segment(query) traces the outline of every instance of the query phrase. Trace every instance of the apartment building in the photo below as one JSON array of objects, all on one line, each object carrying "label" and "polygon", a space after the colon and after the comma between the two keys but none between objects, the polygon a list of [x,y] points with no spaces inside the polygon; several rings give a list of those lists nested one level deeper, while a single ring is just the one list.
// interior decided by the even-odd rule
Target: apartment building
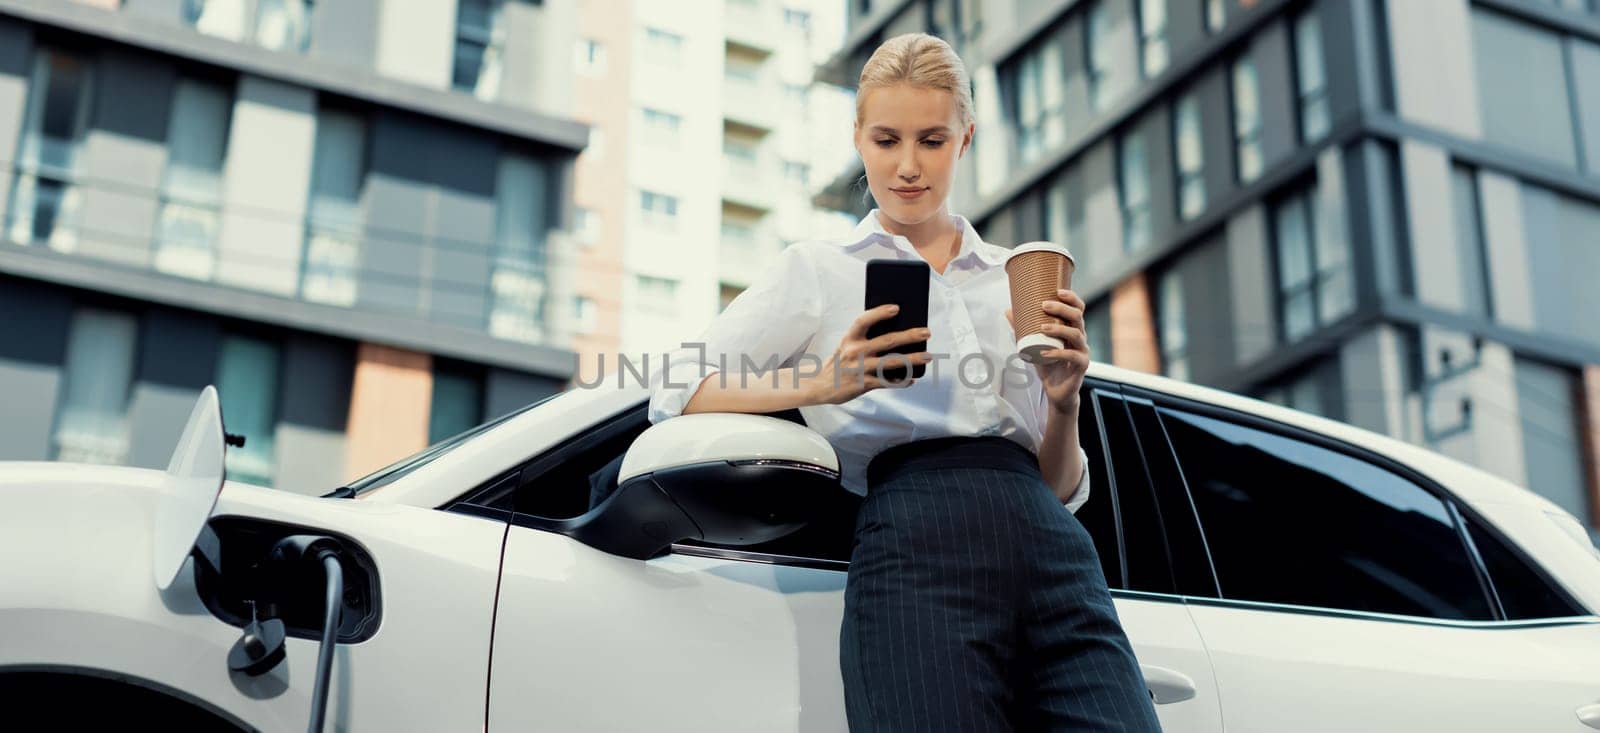
[{"label": "apartment building", "polygon": [[692,337],[759,275],[786,243],[845,232],[853,222],[812,204],[819,162],[834,167],[849,145],[848,95],[838,88],[813,85],[813,68],[836,48],[843,32],[843,4],[818,0],[695,0],[683,3],[596,0],[580,4],[577,61],[576,116],[591,127],[596,141],[577,160],[575,201],[579,232],[589,232],[579,247],[577,299],[582,333],[575,338],[581,362],[579,379],[591,383],[603,373],[616,373],[619,353],[635,362]]},{"label": "apartment building", "polygon": [[0,323],[0,458],[164,466],[199,389],[218,386],[227,430],[247,436],[246,447],[228,451],[230,478],[319,494],[449,435],[561,389],[574,375],[572,162],[588,142],[588,128],[573,118],[576,3],[566,0],[0,0]]},{"label": "apartment building", "polygon": [[[1074,287],[1089,302],[1088,329],[1095,358],[1264,398],[1405,439],[1526,485],[1600,528],[1600,291],[1591,285],[1600,268],[1600,6],[1589,0],[1061,0],[985,3],[956,0],[862,0],[849,4],[847,40],[817,78],[851,89],[868,54],[884,39],[906,31],[929,31],[953,42],[973,73],[979,129],[953,204],[990,240],[1007,245],[1040,238],[1068,244],[1079,260]],[[860,214],[868,207],[857,166],[836,172],[817,203]]]}]

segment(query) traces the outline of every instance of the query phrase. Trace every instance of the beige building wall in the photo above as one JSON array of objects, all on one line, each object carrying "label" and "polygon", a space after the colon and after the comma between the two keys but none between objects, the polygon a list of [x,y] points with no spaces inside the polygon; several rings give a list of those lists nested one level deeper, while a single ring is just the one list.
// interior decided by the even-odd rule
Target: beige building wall
[{"label": "beige building wall", "polygon": [[[590,148],[578,157],[575,168],[574,206],[588,211],[593,218],[587,230],[575,230],[574,296],[589,303],[593,310],[586,330],[576,317],[571,346],[578,356],[577,380],[592,384],[601,374],[615,372],[622,325],[623,257],[626,218],[631,201],[628,180],[628,141],[634,132],[630,127],[630,81],[634,52],[633,0],[592,0],[579,4],[575,60],[585,39],[600,43],[605,61],[597,68],[586,68],[579,60],[574,62],[574,117],[592,127]],[[603,373],[599,367],[602,354],[606,365]]]},{"label": "beige building wall", "polygon": [[345,471],[347,478],[360,477],[426,447],[432,390],[431,355],[370,343],[361,343],[358,348],[347,423],[348,451]]}]

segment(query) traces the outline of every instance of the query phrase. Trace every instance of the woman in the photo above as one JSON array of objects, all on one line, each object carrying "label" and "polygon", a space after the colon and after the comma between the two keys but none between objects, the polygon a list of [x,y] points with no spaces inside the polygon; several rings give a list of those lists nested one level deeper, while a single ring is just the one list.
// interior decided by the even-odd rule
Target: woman
[{"label": "woman", "polygon": [[[703,345],[675,353],[650,399],[651,422],[690,412],[770,413],[793,408],[837,450],[845,488],[867,495],[857,516],[838,651],[848,720],[853,731],[1159,730],[1159,724],[1127,638],[1121,628],[1090,537],[1071,513],[1088,498],[1087,459],[1078,442],[1078,395],[1089,360],[1081,298],[1065,289],[1043,307],[1062,322],[1045,329],[1065,343],[1031,368],[1016,360],[1003,248],[983,242],[965,218],[947,212],[956,162],[968,151],[975,129],[967,73],[947,43],[926,34],[906,34],[886,41],[867,61],[860,78],[854,140],[877,204],[846,242],[795,242],[760,280],[727,306],[700,338]],[[893,305],[862,311],[867,259],[920,257],[931,266],[929,326],[866,339],[867,327],[893,314]],[[909,360],[929,365],[923,378],[892,384],[878,375],[880,352],[925,338],[929,347]],[[882,357],[886,369],[906,362]]]}]

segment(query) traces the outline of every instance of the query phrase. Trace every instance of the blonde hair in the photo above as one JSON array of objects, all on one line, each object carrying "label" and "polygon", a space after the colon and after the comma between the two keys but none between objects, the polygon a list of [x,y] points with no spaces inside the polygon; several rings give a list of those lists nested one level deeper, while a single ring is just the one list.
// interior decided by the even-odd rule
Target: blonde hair
[{"label": "blonde hair", "polygon": [[856,123],[862,122],[864,98],[872,89],[901,84],[947,91],[955,97],[960,124],[964,127],[974,119],[970,80],[963,61],[947,42],[935,36],[924,33],[907,33],[886,40],[875,50],[862,69],[858,82],[856,101]]}]

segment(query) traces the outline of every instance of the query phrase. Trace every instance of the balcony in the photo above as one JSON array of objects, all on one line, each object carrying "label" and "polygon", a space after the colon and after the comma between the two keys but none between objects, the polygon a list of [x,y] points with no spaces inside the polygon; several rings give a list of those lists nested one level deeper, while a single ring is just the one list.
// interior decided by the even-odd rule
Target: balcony
[{"label": "balcony", "polygon": [[766,77],[761,72],[745,67],[729,65],[726,70],[724,89],[724,110],[725,126],[739,133],[760,136],[772,131],[776,127],[778,114],[782,107],[775,95],[772,84],[763,82]]},{"label": "balcony", "polygon": [[778,251],[775,240],[759,225],[743,224],[727,218],[729,212],[725,208],[725,219],[719,251],[718,277],[720,281],[740,288],[747,287],[755,281]]},{"label": "balcony", "polygon": [[774,31],[781,19],[777,16],[776,5],[768,0],[726,0],[725,30],[727,44],[733,52],[757,56],[765,56],[775,52]]},{"label": "balcony", "polygon": [[758,217],[773,209],[777,200],[777,193],[780,182],[773,172],[773,166],[769,156],[759,155],[752,158],[744,158],[724,153],[723,197],[725,204],[743,209],[745,214],[752,217]]}]

